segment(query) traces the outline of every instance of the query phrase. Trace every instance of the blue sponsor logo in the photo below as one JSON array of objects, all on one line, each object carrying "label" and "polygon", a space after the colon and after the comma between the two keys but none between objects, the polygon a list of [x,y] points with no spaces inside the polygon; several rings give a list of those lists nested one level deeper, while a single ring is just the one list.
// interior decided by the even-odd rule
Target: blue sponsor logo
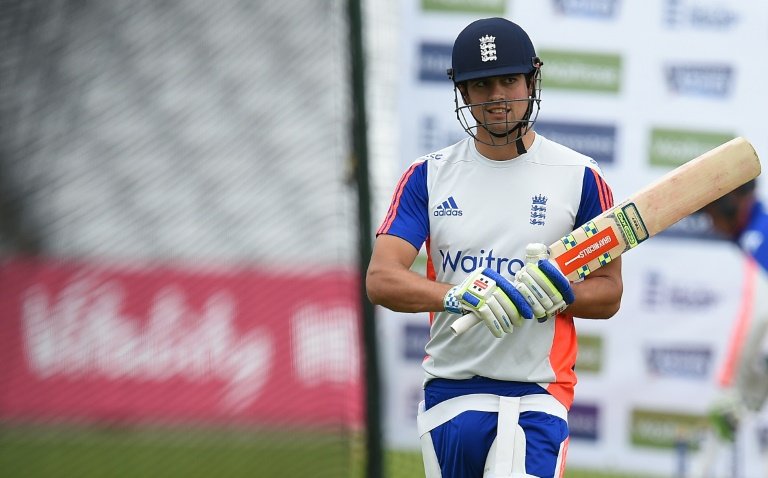
[{"label": "blue sponsor logo", "polygon": [[450,197],[437,206],[433,212],[433,215],[437,217],[447,216],[448,217],[455,217],[463,215],[463,211],[460,209],[452,195]]},{"label": "blue sponsor logo", "polygon": [[554,7],[557,13],[569,16],[577,16],[594,18],[599,19],[611,19],[615,17],[617,12],[618,0],[553,0]]},{"label": "blue sponsor logo", "polygon": [[650,272],[645,280],[644,302],[649,308],[656,309],[662,308],[677,309],[684,309],[688,311],[696,311],[705,310],[714,306],[719,300],[719,295],[714,289],[692,284],[681,285],[675,281],[666,280],[659,272]]},{"label": "blue sponsor logo", "polygon": [[645,355],[647,371],[651,374],[658,376],[697,379],[705,379],[709,374],[712,362],[713,353],[710,347],[700,346],[698,347],[678,347],[672,348],[652,347],[646,350]]},{"label": "blue sponsor logo", "polygon": [[535,129],[544,136],[592,158],[602,164],[609,164],[615,162],[617,135],[616,127],[612,125],[578,124],[573,123],[537,121]]},{"label": "blue sponsor logo", "polygon": [[599,437],[599,426],[600,412],[599,408],[595,405],[580,404],[574,403],[568,413],[568,426],[571,437],[578,440],[597,441]]},{"label": "blue sponsor logo", "polygon": [[429,82],[448,82],[447,70],[451,65],[452,45],[443,43],[430,43],[426,42],[419,45],[419,80]]},{"label": "blue sponsor logo", "polygon": [[726,65],[673,65],[666,68],[666,77],[668,89],[675,94],[685,95],[704,96],[718,98],[728,97],[733,80],[733,67]]},{"label": "blue sponsor logo", "polygon": [[724,30],[730,29],[734,27],[739,18],[733,8],[725,0],[715,3],[709,3],[705,5],[689,0],[666,0],[664,7],[664,22],[668,27],[676,29],[686,27],[690,27],[695,29]]},{"label": "blue sponsor logo", "polygon": [[403,338],[402,342],[403,346],[402,353],[403,357],[407,360],[416,360],[421,362],[426,354],[424,349],[430,335],[430,329],[429,325],[413,324],[406,324],[403,330]]},{"label": "blue sponsor logo", "polygon": [[479,254],[471,254],[461,250],[455,252],[440,250],[439,251],[442,258],[441,266],[443,271],[452,270],[454,271],[461,270],[467,274],[479,268],[480,269],[490,268],[503,275],[512,276],[524,266],[524,262],[520,259],[495,256],[492,249],[487,252],[483,249],[479,250]]}]

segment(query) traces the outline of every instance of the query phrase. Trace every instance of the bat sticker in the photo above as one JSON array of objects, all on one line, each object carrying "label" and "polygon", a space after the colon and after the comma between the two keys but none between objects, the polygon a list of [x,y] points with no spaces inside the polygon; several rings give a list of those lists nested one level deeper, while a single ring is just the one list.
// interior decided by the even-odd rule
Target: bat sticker
[{"label": "bat sticker", "polygon": [[585,266],[594,259],[602,256],[619,243],[617,238],[612,228],[608,228],[601,231],[597,231],[586,240],[576,244],[558,257],[554,258],[561,271],[566,275]]},{"label": "bat sticker", "polygon": [[615,210],[615,216],[619,223],[629,249],[632,248],[645,240],[650,236],[644,223],[634,203],[631,202]]}]

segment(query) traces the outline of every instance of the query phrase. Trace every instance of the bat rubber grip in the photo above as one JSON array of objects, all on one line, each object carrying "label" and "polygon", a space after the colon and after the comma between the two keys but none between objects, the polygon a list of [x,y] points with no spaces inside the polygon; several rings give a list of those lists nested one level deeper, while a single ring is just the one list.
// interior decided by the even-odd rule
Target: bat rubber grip
[{"label": "bat rubber grip", "polygon": [[482,321],[476,315],[469,313],[471,314],[466,314],[456,319],[450,327],[455,337],[464,333],[474,326],[480,323]]}]

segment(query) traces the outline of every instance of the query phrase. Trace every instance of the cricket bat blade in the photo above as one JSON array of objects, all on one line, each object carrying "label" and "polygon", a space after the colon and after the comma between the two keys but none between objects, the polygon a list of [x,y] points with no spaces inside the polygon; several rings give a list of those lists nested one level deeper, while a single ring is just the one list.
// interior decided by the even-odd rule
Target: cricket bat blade
[{"label": "cricket bat blade", "polygon": [[[549,246],[550,259],[571,282],[583,279],[591,272],[609,263],[624,253],[721,197],[758,176],[761,171],[760,161],[752,145],[742,137],[737,137],[681,165],[635,193],[631,197],[607,210]],[[473,314],[468,314],[456,319],[450,327],[455,335],[460,335],[481,321]]]}]

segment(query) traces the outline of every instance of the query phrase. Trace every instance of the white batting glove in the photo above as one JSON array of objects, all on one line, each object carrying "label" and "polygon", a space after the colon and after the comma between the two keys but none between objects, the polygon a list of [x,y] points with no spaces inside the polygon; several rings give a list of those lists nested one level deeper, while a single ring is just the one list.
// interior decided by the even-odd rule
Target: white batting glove
[{"label": "white batting glove", "polygon": [[718,437],[723,441],[732,442],[734,441],[739,426],[746,413],[742,398],[736,390],[727,390],[718,397],[710,408],[708,415],[710,423]]},{"label": "white batting glove", "polygon": [[548,249],[545,244],[528,244],[526,251],[527,264],[515,275],[514,286],[526,300],[531,307],[534,316],[541,322],[554,317],[574,301],[575,297],[569,280],[561,273],[557,267],[548,260],[549,256]]},{"label": "white batting glove", "polygon": [[500,338],[506,333],[511,333],[514,326],[521,326],[524,319],[529,319],[533,318],[533,313],[525,299],[509,281],[492,269],[488,268],[482,270],[478,269],[474,271],[460,284],[450,289],[444,298],[444,304],[447,311],[461,315],[472,313],[481,319],[495,337]]}]

